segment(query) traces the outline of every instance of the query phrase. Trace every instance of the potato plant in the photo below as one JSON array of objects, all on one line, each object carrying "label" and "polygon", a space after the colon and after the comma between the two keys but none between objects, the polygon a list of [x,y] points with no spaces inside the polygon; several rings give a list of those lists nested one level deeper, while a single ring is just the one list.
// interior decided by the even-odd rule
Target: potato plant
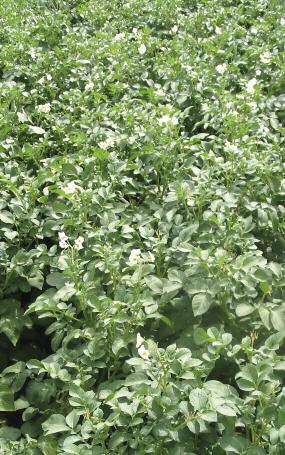
[{"label": "potato plant", "polygon": [[285,225],[284,133],[285,129],[285,4],[279,0],[2,0],[0,6],[0,187],[0,450],[2,455],[267,455],[285,454],[285,269],[284,265]]}]

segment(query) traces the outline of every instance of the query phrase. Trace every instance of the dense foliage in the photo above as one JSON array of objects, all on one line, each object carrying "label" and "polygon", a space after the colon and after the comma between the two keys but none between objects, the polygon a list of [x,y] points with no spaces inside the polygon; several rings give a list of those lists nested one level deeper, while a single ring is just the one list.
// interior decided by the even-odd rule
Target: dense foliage
[{"label": "dense foliage", "polygon": [[0,6],[1,65],[0,70],[0,271],[0,450],[2,455],[98,455],[109,454],[204,455],[281,455],[285,453],[285,329],[284,204],[285,58],[285,4],[279,0],[2,0]]}]

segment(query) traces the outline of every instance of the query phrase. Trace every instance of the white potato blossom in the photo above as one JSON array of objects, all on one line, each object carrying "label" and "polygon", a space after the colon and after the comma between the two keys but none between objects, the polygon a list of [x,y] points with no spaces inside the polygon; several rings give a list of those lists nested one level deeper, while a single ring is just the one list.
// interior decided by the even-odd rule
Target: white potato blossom
[{"label": "white potato blossom", "polygon": [[94,84],[92,81],[88,83],[85,85],[85,90],[88,91],[92,90],[94,88]]},{"label": "white potato blossom", "polygon": [[138,49],[138,51],[140,55],[144,55],[146,53],[146,49],[147,50],[145,45],[143,44],[141,44]]},{"label": "white potato blossom", "polygon": [[260,56],[260,59],[262,63],[266,64],[270,63],[272,56],[272,54],[268,51],[263,52]]},{"label": "white potato blossom", "polygon": [[219,74],[223,75],[226,71],[227,70],[227,66],[224,62],[224,64],[220,64],[216,66],[216,70]]},{"label": "white potato blossom", "polygon": [[125,33],[123,32],[116,34],[114,38],[115,43],[116,42],[121,40],[125,37]]},{"label": "white potato blossom", "polygon": [[18,121],[22,123],[27,122],[28,120],[28,118],[25,112],[17,112]]},{"label": "white potato blossom", "polygon": [[137,333],[136,342],[136,348],[138,348],[143,344],[144,340],[144,338],[139,334],[141,333]]},{"label": "white potato blossom", "polygon": [[160,88],[156,90],[155,93],[156,96],[164,97],[165,96],[165,92]]},{"label": "white potato blossom", "polygon": [[74,247],[77,251],[78,251],[82,249],[83,249],[84,238],[81,236],[80,236],[75,240]]},{"label": "white potato blossom", "polygon": [[177,33],[178,29],[178,27],[179,26],[175,25],[171,28],[172,33],[175,33],[173,34]]},{"label": "white potato blossom", "polygon": [[132,265],[137,265],[141,260],[141,250],[139,249],[132,249],[130,254],[129,257],[129,263]]},{"label": "white potato blossom", "polygon": [[144,345],[142,345],[138,348],[138,352],[141,357],[145,360],[148,360],[149,358],[150,352],[146,349]]},{"label": "white potato blossom", "polygon": [[59,246],[64,249],[68,247],[68,237],[64,232],[60,232],[58,233],[59,241]]},{"label": "white potato blossom", "polygon": [[46,196],[50,195],[49,194],[49,187],[47,186],[48,187],[44,187],[43,190],[43,194]]},{"label": "white potato blossom", "polygon": [[51,109],[50,103],[45,103],[47,104],[42,104],[37,106],[37,108],[38,112],[43,113],[49,113]]},{"label": "white potato blossom", "polygon": [[77,185],[74,181],[70,181],[64,188],[64,191],[68,194],[73,194],[79,190],[81,190],[81,187]]},{"label": "white potato blossom", "polygon": [[175,126],[176,125],[179,123],[177,118],[174,116],[169,116],[168,114],[164,114],[158,121],[158,123],[161,125],[166,124]]},{"label": "white potato blossom", "polygon": [[107,137],[105,141],[102,141],[98,143],[98,145],[101,149],[106,150],[111,147],[114,146],[115,142],[115,139],[112,137]]},{"label": "white potato blossom", "polygon": [[256,84],[257,84],[257,80],[258,79],[254,78],[250,80],[249,80],[246,85],[246,89],[247,93],[251,93],[250,94],[254,93]]},{"label": "white potato blossom", "polygon": [[33,60],[35,60],[37,58],[37,54],[34,48],[31,48],[29,52],[30,55]]}]

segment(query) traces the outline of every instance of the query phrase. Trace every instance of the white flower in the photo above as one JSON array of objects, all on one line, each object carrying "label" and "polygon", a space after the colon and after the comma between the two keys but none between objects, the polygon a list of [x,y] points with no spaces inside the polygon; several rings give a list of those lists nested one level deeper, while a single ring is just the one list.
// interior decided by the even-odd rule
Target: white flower
[{"label": "white flower", "polygon": [[225,64],[220,64],[216,66],[216,70],[219,74],[223,75],[227,69],[227,65],[224,63]]},{"label": "white flower", "polygon": [[26,122],[28,121],[28,117],[27,117],[26,113],[22,112],[17,112],[18,121],[22,123]]},{"label": "white flower", "polygon": [[68,194],[72,194],[79,190],[80,189],[82,188],[78,186],[74,181],[71,181],[64,187],[64,191]]},{"label": "white flower", "polygon": [[37,57],[37,56],[36,52],[34,48],[31,48],[29,52],[30,55],[32,59],[36,59]]},{"label": "white flower", "polygon": [[266,64],[270,63],[272,55],[269,51],[267,51],[263,52],[260,56],[260,59],[262,63]]},{"label": "white flower", "polygon": [[149,352],[144,346],[145,345],[141,345],[138,350],[139,355],[145,360],[148,360],[149,358],[150,353]]},{"label": "white flower", "polygon": [[256,35],[258,32],[258,30],[254,27],[253,26],[250,30],[252,34]]},{"label": "white flower", "polygon": [[140,334],[141,333],[138,333],[136,339],[136,348],[138,348],[143,344],[144,340],[143,336],[142,338]]},{"label": "white flower", "polygon": [[115,139],[111,137],[107,137],[105,141],[102,141],[98,143],[98,145],[101,149],[106,150],[111,147],[115,144]]},{"label": "white flower", "polygon": [[217,26],[215,29],[215,33],[218,35],[222,34],[222,29],[221,28]]},{"label": "white flower", "polygon": [[47,104],[42,104],[37,106],[37,108],[38,112],[45,113],[49,113],[51,109],[51,107],[49,103],[45,103]]},{"label": "white flower", "polygon": [[58,233],[59,241],[59,246],[64,249],[68,247],[68,242],[67,244],[68,238],[68,237],[64,232],[60,232]]},{"label": "white flower", "polygon": [[167,114],[164,114],[158,121],[158,123],[161,125],[166,124],[177,125],[179,123],[177,118],[173,116],[174,117],[172,117]]},{"label": "white flower", "polygon": [[175,25],[171,28],[172,33],[175,33],[173,34],[177,33],[178,29],[178,27],[179,26]]},{"label": "white flower", "polygon": [[82,249],[83,249],[84,238],[81,236],[79,236],[75,241],[74,246],[77,251],[81,250]]},{"label": "white flower", "polygon": [[46,197],[47,196],[49,195],[49,187],[44,187],[43,189],[43,193]]},{"label": "white flower", "polygon": [[52,76],[49,74],[46,75],[47,80],[51,81],[52,80]]},{"label": "white flower", "polygon": [[137,265],[141,260],[141,250],[139,249],[132,249],[130,254],[129,257],[129,263],[132,265]]},{"label": "white flower", "polygon": [[145,45],[143,44],[141,44],[138,49],[138,51],[140,55],[144,55],[146,51],[147,50]]},{"label": "white flower", "polygon": [[156,96],[164,97],[165,96],[165,92],[160,88],[156,90],[155,93]]},{"label": "white flower", "polygon": [[116,34],[114,38],[114,41],[119,41],[125,37],[125,33],[123,32]]},{"label": "white flower", "polygon": [[246,91],[251,94],[254,93],[255,89],[255,85],[257,84],[257,80],[258,79],[254,78],[250,80],[249,80],[246,85]]},{"label": "white flower", "polygon": [[138,29],[134,27],[132,30],[132,33],[136,35],[138,33]]},{"label": "white flower", "polygon": [[261,75],[261,70],[259,69],[256,70],[256,75],[259,76]]},{"label": "white flower", "polygon": [[94,83],[92,82],[88,82],[90,83],[86,84],[85,89],[87,91],[89,91],[93,89],[94,87]]}]

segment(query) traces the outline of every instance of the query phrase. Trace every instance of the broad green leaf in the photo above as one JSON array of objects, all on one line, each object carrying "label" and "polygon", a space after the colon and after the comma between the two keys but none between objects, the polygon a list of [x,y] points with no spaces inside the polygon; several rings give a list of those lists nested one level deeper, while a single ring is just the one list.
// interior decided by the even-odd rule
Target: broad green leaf
[{"label": "broad green leaf", "polygon": [[150,381],[146,379],[148,378],[142,373],[133,373],[126,378],[124,383],[126,386],[130,386],[144,384],[148,384],[149,382]]},{"label": "broad green leaf", "polygon": [[12,224],[14,223],[14,219],[13,214],[8,211],[0,211],[0,221],[1,221],[6,224]]},{"label": "broad green leaf", "polygon": [[242,304],[238,304],[236,308],[236,313],[238,317],[243,317],[247,316],[253,312],[254,312],[255,308],[252,305],[244,303],[240,303]]},{"label": "broad green leaf", "polygon": [[0,384],[0,411],[13,411],[15,410],[14,399],[14,395],[12,391],[11,392],[11,388],[4,384]]},{"label": "broad green leaf", "polygon": [[284,332],[285,330],[285,308],[283,307],[284,308],[279,308],[271,311],[270,318],[271,318],[271,322],[275,330],[276,330],[279,332]]},{"label": "broad green leaf", "polygon": [[115,449],[125,442],[129,441],[129,440],[131,436],[127,432],[123,432],[117,431],[117,432],[113,434],[110,440],[109,445],[109,449],[113,450]]},{"label": "broad green leaf", "polygon": [[158,277],[154,276],[147,276],[146,278],[145,276],[145,281],[148,287],[156,294],[162,294],[163,292],[163,282]]},{"label": "broad green leaf", "polygon": [[204,409],[207,407],[208,399],[208,395],[206,391],[202,389],[196,388],[191,391],[189,396],[189,400],[194,409],[195,410],[199,411]]},{"label": "broad green leaf", "polygon": [[211,305],[212,301],[211,297],[207,294],[205,293],[195,294],[192,300],[192,307],[194,315],[195,316],[197,316],[202,315],[208,311]]},{"label": "broad green leaf", "polygon": [[229,406],[225,404],[221,405],[216,407],[216,411],[221,414],[227,416],[233,416],[233,417],[237,415],[235,410]]},{"label": "broad green leaf", "polygon": [[54,434],[56,433],[70,431],[70,429],[66,424],[65,417],[59,414],[52,414],[42,425],[42,427],[46,435]]},{"label": "broad green leaf", "polygon": [[0,439],[3,439],[11,441],[15,441],[20,438],[21,434],[21,431],[17,428],[5,426],[0,428]]}]

